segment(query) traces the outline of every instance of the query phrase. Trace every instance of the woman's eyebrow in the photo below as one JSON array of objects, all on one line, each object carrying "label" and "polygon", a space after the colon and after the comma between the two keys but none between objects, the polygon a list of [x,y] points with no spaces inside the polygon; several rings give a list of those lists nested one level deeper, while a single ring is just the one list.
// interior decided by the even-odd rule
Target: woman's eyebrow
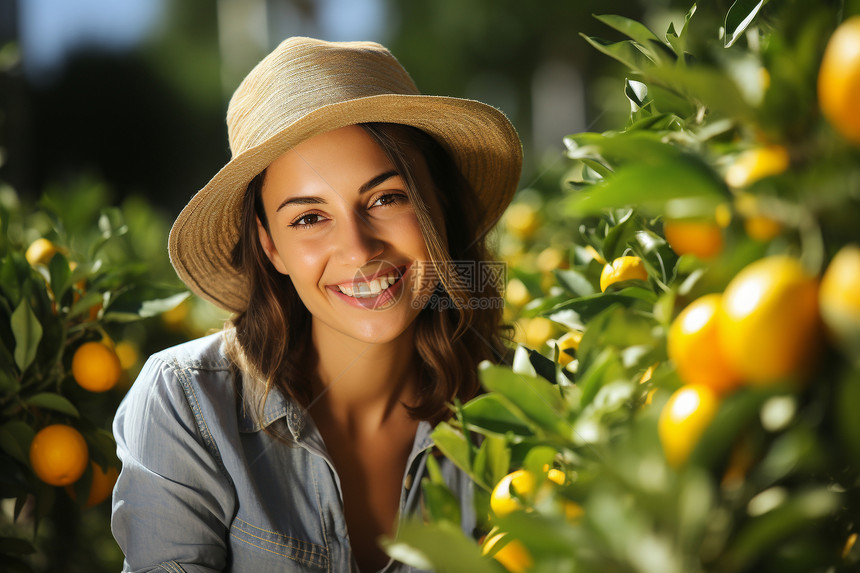
[{"label": "woman's eyebrow", "polygon": [[401,175],[395,170],[391,170],[378,175],[362,185],[359,189],[359,194],[362,194],[368,191],[381,184],[390,178],[395,177]]},{"label": "woman's eyebrow", "polygon": [[[276,213],[288,205],[298,205],[323,204],[327,202],[320,197],[314,196],[299,196],[285,199],[276,209]],[[400,176],[396,170],[390,170],[374,177],[359,187],[358,193],[362,194],[380,185],[390,178]]]}]

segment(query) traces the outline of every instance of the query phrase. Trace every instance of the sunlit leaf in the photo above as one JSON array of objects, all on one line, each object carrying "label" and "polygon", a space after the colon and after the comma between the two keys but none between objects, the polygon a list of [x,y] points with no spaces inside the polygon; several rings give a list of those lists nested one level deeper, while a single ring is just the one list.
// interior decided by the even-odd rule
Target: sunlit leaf
[{"label": "sunlit leaf", "polygon": [[498,395],[489,393],[477,397],[463,406],[464,418],[471,429],[493,432],[502,435],[509,433],[526,437],[534,435],[533,426],[516,415]]},{"label": "sunlit leaf", "polygon": [[499,564],[490,559],[483,558],[476,543],[465,536],[461,530],[447,522],[428,524],[416,522],[405,522],[399,527],[396,538],[383,540],[382,545],[388,555],[395,559],[413,567],[441,571],[458,571],[476,573],[499,573],[503,570]]},{"label": "sunlit leaf", "polygon": [[594,37],[588,36],[584,34],[580,34],[588,43],[603,53],[615,59],[634,71],[638,71],[651,66],[655,63],[639,49],[634,42],[630,41],[613,42]]},{"label": "sunlit leaf", "polygon": [[566,432],[567,426],[563,419],[564,403],[558,388],[544,379],[516,373],[507,367],[491,365],[487,363],[483,363],[480,368],[480,374],[483,385],[489,390],[497,393],[507,399],[514,406],[524,414],[536,425],[546,430],[562,434]]},{"label": "sunlit leaf", "polygon": [[730,8],[727,13],[725,21],[725,31],[724,46],[728,48],[732,46],[742,35],[768,0],[736,0]]}]

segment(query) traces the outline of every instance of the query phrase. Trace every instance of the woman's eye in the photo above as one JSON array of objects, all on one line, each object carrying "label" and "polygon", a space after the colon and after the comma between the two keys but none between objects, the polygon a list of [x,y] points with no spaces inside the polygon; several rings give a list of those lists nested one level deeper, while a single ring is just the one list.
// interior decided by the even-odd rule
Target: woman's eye
[{"label": "woman's eye", "polygon": [[324,219],[321,215],[314,213],[310,213],[301,216],[295,220],[289,225],[292,227],[307,227],[312,226],[322,221]]},{"label": "woman's eye", "polygon": [[370,207],[387,206],[393,205],[407,200],[406,195],[399,193],[390,193],[379,196]]}]

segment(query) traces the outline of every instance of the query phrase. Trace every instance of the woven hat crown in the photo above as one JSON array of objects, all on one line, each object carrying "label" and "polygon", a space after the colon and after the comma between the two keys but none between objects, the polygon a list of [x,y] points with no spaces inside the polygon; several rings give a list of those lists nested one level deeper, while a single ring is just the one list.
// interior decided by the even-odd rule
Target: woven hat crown
[{"label": "woven hat crown", "polygon": [[228,134],[231,152],[235,156],[266,141],[311,112],[328,105],[375,95],[390,94],[416,95],[420,93],[408,73],[387,49],[375,42],[353,42],[331,43],[310,38],[298,37],[285,40],[253,69],[237,89],[230,101],[227,114]]}]

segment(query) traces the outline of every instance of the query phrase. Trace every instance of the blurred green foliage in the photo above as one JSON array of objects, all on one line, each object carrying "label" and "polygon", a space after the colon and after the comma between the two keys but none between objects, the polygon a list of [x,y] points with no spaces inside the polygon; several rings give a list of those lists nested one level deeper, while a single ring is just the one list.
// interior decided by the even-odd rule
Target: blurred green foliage
[{"label": "blurred green foliage", "polygon": [[[583,41],[629,68],[615,83],[630,105],[629,120],[616,130],[574,134],[565,139],[569,161],[521,192],[506,216],[498,244],[509,263],[508,318],[516,322],[519,342],[512,367],[487,365],[480,371],[486,394],[454,408],[455,418],[434,430],[435,445],[473,478],[479,530],[473,540],[461,533],[442,481],[425,479],[425,521],[407,524],[387,545],[390,554],[417,566],[430,565],[441,571],[550,571],[639,572],[854,571],[858,566],[857,525],[860,514],[856,423],[852,411],[860,380],[855,350],[833,338],[816,356],[817,337],[801,351],[815,360],[813,371],[717,394],[715,416],[704,419],[702,435],[689,434],[682,425],[661,433],[666,404],[685,383],[667,354],[666,337],[678,313],[702,294],[721,292],[749,264],[774,255],[790,255],[819,277],[842,247],[860,243],[856,222],[860,216],[860,153],[817,111],[817,70],[828,38],[840,21],[857,12],[849,2],[736,1],[720,13],[695,6],[660,36],[633,19],[607,15],[597,17],[618,39],[585,36]],[[676,220],[711,223],[719,230],[719,253],[705,260],[666,240],[663,225]],[[748,150],[784,149],[786,164],[763,174],[728,175]],[[627,280],[602,289],[600,283],[605,264],[625,255],[640,258],[648,280]],[[693,450],[680,465],[666,462],[667,442],[684,442]],[[517,489],[501,477],[522,468],[534,476],[534,485]],[[749,224],[761,216],[773,222],[772,232],[766,237]],[[500,512],[490,501],[500,497],[517,509]],[[704,405],[691,402],[685,415],[696,417]],[[577,343],[561,345],[566,333],[578,333]],[[844,308],[855,332],[858,314]],[[761,337],[786,335],[764,330]],[[806,377],[805,386],[791,380]]]}]

